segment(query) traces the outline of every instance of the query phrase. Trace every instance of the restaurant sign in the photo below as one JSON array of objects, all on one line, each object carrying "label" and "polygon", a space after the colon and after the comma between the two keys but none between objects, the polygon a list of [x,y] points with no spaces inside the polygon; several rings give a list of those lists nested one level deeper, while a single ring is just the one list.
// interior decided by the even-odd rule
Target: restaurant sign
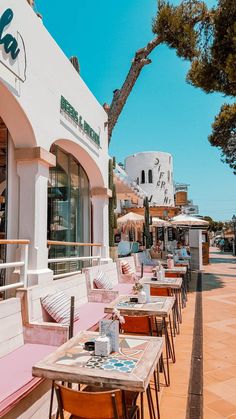
[{"label": "restaurant sign", "polygon": [[11,26],[14,16],[12,9],[8,8],[1,15],[0,11],[0,62],[18,78],[24,82],[26,79],[26,55],[24,43],[23,39],[19,32],[14,30]]},{"label": "restaurant sign", "polygon": [[62,114],[64,114],[70,121],[72,123],[84,132],[93,142],[99,146],[100,146],[100,137],[83,118],[69,102],[62,96],[61,97],[60,110]]}]

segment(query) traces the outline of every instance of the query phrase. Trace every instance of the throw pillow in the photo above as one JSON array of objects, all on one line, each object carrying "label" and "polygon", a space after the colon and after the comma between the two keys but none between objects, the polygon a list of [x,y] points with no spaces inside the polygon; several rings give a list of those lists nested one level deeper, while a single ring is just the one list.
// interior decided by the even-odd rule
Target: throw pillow
[{"label": "throw pillow", "polygon": [[134,270],[133,270],[128,262],[123,261],[122,263],[121,261],[121,268],[122,274],[127,274],[129,275],[134,274]]},{"label": "throw pillow", "polygon": [[[46,295],[47,296],[41,298],[41,303],[44,308],[47,312],[57,323],[64,324],[69,324],[70,320],[70,297],[66,295],[62,292],[57,292],[57,293]],[[78,320],[79,318],[79,314],[78,310],[75,310],[74,315],[74,321]]]},{"label": "throw pillow", "polygon": [[113,287],[113,285],[109,278],[108,278],[104,272],[99,272],[97,277],[94,280],[95,287],[99,289],[107,289],[111,290]]}]

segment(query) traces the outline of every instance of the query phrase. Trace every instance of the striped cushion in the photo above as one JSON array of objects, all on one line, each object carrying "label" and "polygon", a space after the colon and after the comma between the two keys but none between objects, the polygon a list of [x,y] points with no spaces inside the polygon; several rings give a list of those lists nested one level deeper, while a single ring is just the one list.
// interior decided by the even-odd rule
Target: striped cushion
[{"label": "striped cushion", "polygon": [[[66,295],[62,292],[58,292],[54,294],[45,295],[47,296],[41,298],[41,301],[42,305],[49,315],[58,323],[65,324],[69,324],[70,318],[70,309],[71,301],[70,297]],[[79,319],[79,314],[78,310],[75,310],[74,315],[74,321],[75,321]]]},{"label": "striped cushion", "polygon": [[104,272],[99,272],[97,277],[94,280],[94,284],[96,288],[101,289],[113,289],[113,285],[109,278],[108,278]]},{"label": "striped cushion", "polygon": [[121,264],[121,268],[122,274],[130,274],[128,275],[134,274],[134,270],[133,270],[128,262],[122,261]]}]

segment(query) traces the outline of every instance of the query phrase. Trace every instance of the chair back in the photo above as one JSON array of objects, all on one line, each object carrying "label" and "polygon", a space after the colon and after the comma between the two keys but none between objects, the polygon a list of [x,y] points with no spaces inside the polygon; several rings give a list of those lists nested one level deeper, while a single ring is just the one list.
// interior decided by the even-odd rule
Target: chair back
[{"label": "chair back", "polygon": [[118,244],[118,255],[121,256],[126,256],[130,254],[131,252],[131,244],[132,246],[131,242],[127,241],[120,241]]},{"label": "chair back", "polygon": [[132,316],[128,315],[130,316],[124,316],[125,322],[122,326],[122,332],[126,333],[135,334],[147,335],[151,335],[153,334],[152,323],[152,318],[149,316]]},{"label": "chair back", "polygon": [[116,389],[111,391],[97,392],[76,391],[58,384],[55,384],[56,393],[57,395],[60,419],[65,419],[64,410],[73,416],[83,419],[101,419],[101,414],[103,419],[124,419],[126,418],[121,389]]},{"label": "chair back", "polygon": [[177,278],[182,276],[181,275],[180,273],[172,272],[165,272],[165,277]]},{"label": "chair back", "polygon": [[150,295],[153,296],[171,296],[171,292],[169,288],[159,288],[150,286]]}]

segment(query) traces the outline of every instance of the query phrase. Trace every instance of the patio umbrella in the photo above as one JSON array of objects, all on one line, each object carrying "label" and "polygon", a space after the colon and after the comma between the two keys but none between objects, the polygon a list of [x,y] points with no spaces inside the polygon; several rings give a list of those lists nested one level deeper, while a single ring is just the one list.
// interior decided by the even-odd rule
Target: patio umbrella
[{"label": "patio umbrella", "polygon": [[117,219],[117,224],[120,225],[134,225],[134,226],[139,224],[143,224],[144,220],[144,216],[131,212],[130,212],[122,216]]},{"label": "patio umbrella", "polygon": [[207,227],[209,224],[209,222],[205,220],[185,214],[181,214],[172,218],[171,223],[173,226],[180,227],[203,227]]},{"label": "patio umbrella", "polygon": [[152,226],[157,227],[166,227],[171,226],[171,223],[168,221],[161,219],[157,217],[152,217]]}]

